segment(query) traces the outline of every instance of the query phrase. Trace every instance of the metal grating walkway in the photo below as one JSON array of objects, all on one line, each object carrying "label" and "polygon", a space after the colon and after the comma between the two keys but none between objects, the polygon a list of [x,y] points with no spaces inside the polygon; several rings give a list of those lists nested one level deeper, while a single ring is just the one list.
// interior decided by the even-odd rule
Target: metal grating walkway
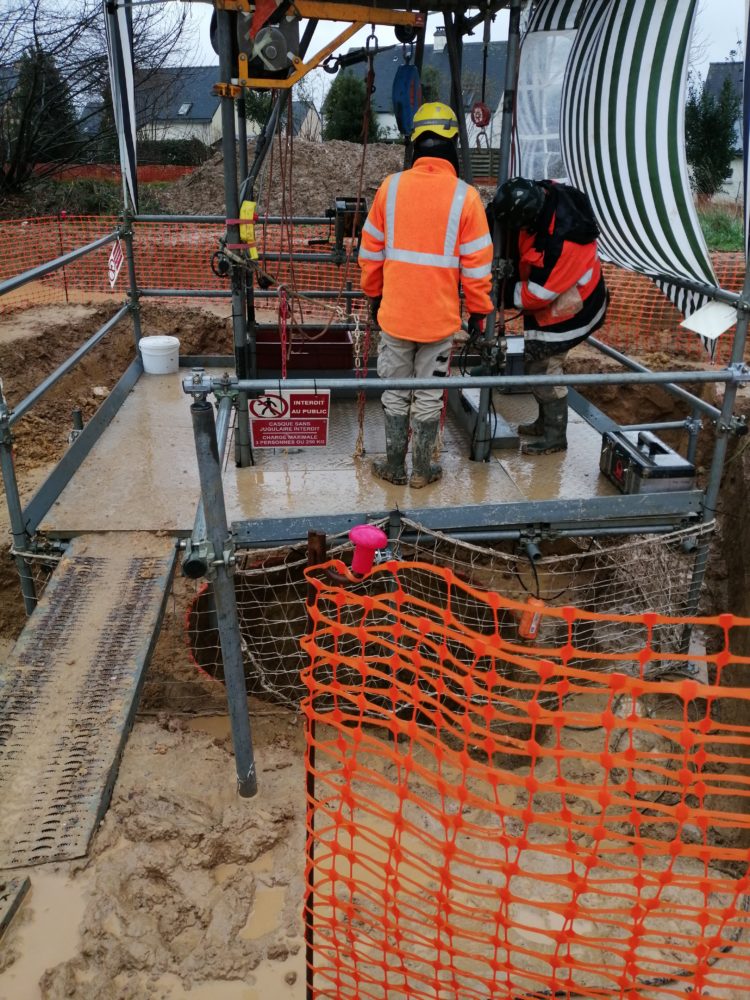
[{"label": "metal grating walkway", "polygon": [[0,674],[0,870],[85,856],[91,837],[109,801],[123,746],[134,715],[144,671],[154,643],[177,556],[174,538],[143,533],[83,535],[72,542]]}]

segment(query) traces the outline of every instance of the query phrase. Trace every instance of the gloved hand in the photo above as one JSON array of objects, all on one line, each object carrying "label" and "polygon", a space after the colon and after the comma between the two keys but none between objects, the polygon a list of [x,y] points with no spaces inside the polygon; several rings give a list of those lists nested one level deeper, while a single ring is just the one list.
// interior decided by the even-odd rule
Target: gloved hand
[{"label": "gloved hand", "polygon": [[485,320],[486,318],[484,314],[470,314],[467,325],[468,336],[470,340],[474,340],[483,336],[485,327]]},{"label": "gloved hand", "polygon": [[382,296],[368,298],[370,315],[373,323],[377,324],[378,312],[382,302]]}]

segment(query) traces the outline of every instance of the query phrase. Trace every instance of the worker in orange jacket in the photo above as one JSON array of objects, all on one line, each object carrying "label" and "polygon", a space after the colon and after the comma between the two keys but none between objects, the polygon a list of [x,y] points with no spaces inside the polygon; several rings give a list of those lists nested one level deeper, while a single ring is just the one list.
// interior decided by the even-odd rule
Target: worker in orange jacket
[{"label": "worker in orange jacket", "polygon": [[[514,251],[515,282],[506,282],[505,305],[521,309],[524,319],[524,373],[531,375],[561,375],[567,352],[602,326],[606,317],[608,296],[597,248],[598,227],[588,198],[584,192],[565,184],[514,177],[499,187],[490,206],[490,214],[508,229]],[[533,455],[557,452],[567,449],[568,391],[565,386],[534,386],[533,392],[538,404],[538,415],[531,423],[518,425],[518,434],[532,438],[522,446],[522,452]]]},{"label": "worker in orange jacket", "polygon": [[[461,327],[459,283],[463,288],[471,333],[477,334],[493,307],[490,296],[493,249],[485,212],[477,190],[458,179],[458,122],[451,108],[437,101],[420,106],[414,117],[412,169],[388,176],[378,189],[364,227],[359,255],[361,283],[381,330],[377,369],[379,376],[397,378],[443,376],[448,373],[453,338]],[[381,397],[385,415],[386,459],[373,464],[373,473],[388,482],[420,488],[440,478],[443,469],[432,461],[442,409],[441,389],[386,390]],[[405,466],[410,416],[412,435],[412,471],[408,480]]]}]

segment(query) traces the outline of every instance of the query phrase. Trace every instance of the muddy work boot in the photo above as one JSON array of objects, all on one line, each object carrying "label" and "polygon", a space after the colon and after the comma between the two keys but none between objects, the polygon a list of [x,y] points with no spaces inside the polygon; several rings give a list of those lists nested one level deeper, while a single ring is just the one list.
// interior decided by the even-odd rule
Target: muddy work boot
[{"label": "muddy work boot", "polygon": [[537,416],[533,422],[525,424],[519,424],[517,428],[517,432],[520,436],[541,437],[544,433],[544,423],[543,410],[541,404],[538,404],[538,412]]},{"label": "muddy work boot", "polygon": [[410,487],[419,489],[440,479],[442,475],[442,467],[432,462],[432,458],[439,430],[439,418],[428,421],[422,421],[414,420],[412,424],[412,471],[409,481]]},{"label": "muddy work boot", "polygon": [[540,408],[541,417],[543,421],[543,432],[542,436],[523,445],[521,450],[523,454],[538,455],[559,452],[567,449],[567,442],[566,431],[568,419],[568,407],[567,398],[563,398],[541,403]]},{"label": "muddy work boot", "polygon": [[384,411],[386,443],[386,461],[375,461],[372,465],[373,474],[388,482],[398,485],[405,485],[408,480],[405,465],[405,460],[408,443],[409,419],[408,414],[396,415]]}]

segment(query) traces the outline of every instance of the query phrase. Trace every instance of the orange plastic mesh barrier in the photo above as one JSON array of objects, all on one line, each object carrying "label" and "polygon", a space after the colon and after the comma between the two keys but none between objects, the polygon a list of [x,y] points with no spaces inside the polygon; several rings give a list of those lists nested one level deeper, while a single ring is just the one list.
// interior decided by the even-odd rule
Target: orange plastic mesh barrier
[{"label": "orange plastic mesh barrier", "polygon": [[[652,1000],[690,996],[739,1000],[750,995],[750,690],[748,686],[750,622],[727,615],[711,619],[666,619],[655,614],[603,616],[568,608],[542,608],[535,623],[527,606],[468,586],[447,569],[423,563],[385,563],[360,582],[341,584],[327,574],[347,572],[336,560],[308,571],[310,632],[303,643],[311,661],[305,670],[308,784],[307,905],[315,997],[336,1000],[549,1000],[553,998]],[[693,626],[693,645],[705,641],[708,654],[661,649],[659,625]],[[596,635],[622,624],[625,636],[620,652],[605,652]],[[518,631],[537,627],[536,640],[523,641]]]},{"label": "orange plastic mesh barrier", "polygon": [[[651,281],[639,275],[605,264],[606,277],[612,297],[606,326],[597,335],[604,341],[629,354],[663,353],[699,360],[707,359],[699,338],[680,327],[681,315]],[[209,264],[223,232],[223,225],[191,223],[137,223],[135,231],[134,247],[138,285],[145,288],[228,290],[229,282],[213,275]],[[0,222],[0,281],[41,264],[112,231],[119,223],[115,216],[58,216]],[[107,261],[111,248],[107,247],[0,299],[0,312],[42,304],[70,301],[76,302],[115,298],[121,301],[127,289],[127,275],[124,267],[113,291],[107,280]],[[359,270],[355,263],[340,268],[333,264],[279,263],[261,260],[265,270],[274,278],[302,291],[339,291],[351,280],[354,290],[359,288]],[[309,243],[329,238],[330,229],[304,226],[282,229],[261,224],[257,227],[260,252],[297,251],[327,255],[331,246]],[[739,292],[744,278],[744,256],[740,254],[714,254],[714,264],[721,287]],[[305,303],[305,315],[335,321],[342,319],[334,302]],[[716,362],[728,362],[731,349],[730,333],[718,341]],[[343,310],[345,302],[339,301],[338,310]],[[293,318],[300,319],[298,306]]]},{"label": "orange plastic mesh barrier", "polygon": [[[72,164],[67,166],[40,164],[34,169],[36,174],[46,174],[52,165],[55,173],[50,179],[56,182],[68,182],[78,180],[99,180],[111,183],[114,186],[121,184],[121,170],[119,165],[92,163],[90,164]],[[191,165],[169,164],[148,164],[138,163],[137,168],[137,178],[139,183],[149,183],[170,182],[193,173],[197,168]]]},{"label": "orange plastic mesh barrier", "polygon": [[[698,360],[705,360],[706,355],[700,339],[693,333],[681,327],[682,315],[648,278],[605,263],[604,270],[611,297],[605,328],[598,336],[606,343],[628,354],[646,354],[660,351]],[[737,293],[742,290],[745,272],[745,259],[742,253],[712,254],[713,265],[720,287]],[[732,331],[728,331],[718,340],[715,358],[717,362],[726,363],[730,360]]]},{"label": "orange plastic mesh barrier", "polygon": [[[118,224],[117,218],[105,216],[52,216],[0,222],[0,281],[8,279],[72,251],[114,231]],[[107,265],[111,249],[108,245],[62,268],[30,283],[0,298],[0,312],[20,308],[57,303],[108,300],[121,302],[125,294],[127,273],[124,266],[114,290],[109,287]]]}]

